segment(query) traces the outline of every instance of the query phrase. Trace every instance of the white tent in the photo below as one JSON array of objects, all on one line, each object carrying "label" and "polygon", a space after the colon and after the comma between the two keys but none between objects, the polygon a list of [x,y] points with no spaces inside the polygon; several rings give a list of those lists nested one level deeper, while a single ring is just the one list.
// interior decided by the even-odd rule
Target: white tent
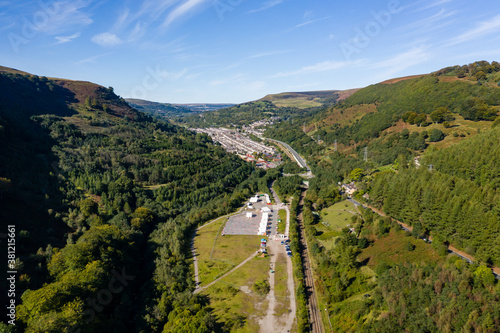
[{"label": "white tent", "polygon": [[247,212],[246,215],[247,218],[252,218],[253,217],[253,213],[249,212]]},{"label": "white tent", "polygon": [[268,207],[264,207],[260,209],[262,210],[260,211],[267,213],[271,212],[271,209]]},{"label": "white tent", "polygon": [[250,203],[257,203],[258,201],[258,197],[251,197],[250,199]]}]

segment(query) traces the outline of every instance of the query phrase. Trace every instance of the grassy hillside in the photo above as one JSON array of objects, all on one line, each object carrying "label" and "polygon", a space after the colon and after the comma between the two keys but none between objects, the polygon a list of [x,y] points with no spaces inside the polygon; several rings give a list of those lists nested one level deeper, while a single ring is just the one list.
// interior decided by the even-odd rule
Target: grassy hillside
[{"label": "grassy hillside", "polygon": [[187,114],[194,112],[189,109],[182,106],[172,104],[164,103],[160,103],[154,102],[138,99],[132,99],[129,98],[125,99],[128,104],[139,111],[152,115],[157,118],[168,118],[181,116]]},{"label": "grassy hillside", "polygon": [[271,94],[264,97],[259,101],[268,101],[279,107],[292,107],[303,108],[318,107],[322,106],[326,104],[335,104],[339,97],[340,91],[332,90],[322,91],[298,92],[290,92],[275,94]]},{"label": "grassy hillside", "polygon": [[141,120],[143,115],[132,108],[121,98],[116,95],[111,87],[107,88],[90,82],[76,81],[61,79],[50,79],[13,70],[2,67],[0,71],[0,84],[3,88],[0,92],[0,105],[5,119],[22,119],[37,114],[53,114],[63,116],[68,116],[79,112],[86,116],[92,117],[98,116],[101,112],[109,115],[108,119],[117,120],[125,117],[132,120]]}]

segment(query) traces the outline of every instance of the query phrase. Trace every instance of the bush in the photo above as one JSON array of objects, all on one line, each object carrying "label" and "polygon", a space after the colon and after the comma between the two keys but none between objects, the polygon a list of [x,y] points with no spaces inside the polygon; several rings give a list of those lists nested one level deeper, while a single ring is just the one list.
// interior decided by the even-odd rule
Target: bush
[{"label": "bush", "polygon": [[361,249],[364,249],[368,247],[369,244],[369,240],[367,238],[363,237],[359,239],[358,240],[357,246]]},{"label": "bush", "polygon": [[407,242],[406,247],[407,250],[411,252],[412,251],[414,250],[416,246],[410,242]]},{"label": "bush", "polygon": [[384,262],[382,262],[375,267],[375,271],[376,275],[380,277],[382,275],[392,267],[388,264]]},{"label": "bush", "polygon": [[270,286],[267,280],[262,280],[262,281],[254,283],[253,288],[256,293],[262,296],[268,294],[270,290]]},{"label": "bush", "polygon": [[445,137],[445,135],[441,130],[437,129],[433,129],[430,134],[429,139],[430,142],[438,142],[444,139]]}]

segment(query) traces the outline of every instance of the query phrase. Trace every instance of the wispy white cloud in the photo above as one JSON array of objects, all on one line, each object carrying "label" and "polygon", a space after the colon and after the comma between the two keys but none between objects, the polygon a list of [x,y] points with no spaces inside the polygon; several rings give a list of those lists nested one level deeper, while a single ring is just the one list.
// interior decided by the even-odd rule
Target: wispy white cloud
[{"label": "wispy white cloud", "polygon": [[15,26],[15,22],[13,22],[3,27],[0,27],[0,31],[8,30],[9,29]]},{"label": "wispy white cloud", "polygon": [[[455,16],[459,11],[448,11],[442,8],[439,12],[433,15],[428,16],[420,20],[411,23],[405,26],[406,29],[419,31],[423,27],[435,27],[440,22],[448,19]],[[454,20],[449,20],[447,24],[451,24]]]},{"label": "wispy white cloud", "polygon": [[105,47],[110,47],[119,45],[123,43],[123,41],[116,35],[112,33],[106,32],[95,35],[91,38],[92,42]]},{"label": "wispy white cloud", "polygon": [[265,57],[277,55],[290,53],[294,51],[292,50],[278,50],[276,51],[272,51],[259,53],[248,56],[246,59],[252,59]]},{"label": "wispy white cloud", "polygon": [[264,11],[282,3],[284,1],[282,0],[272,0],[264,3],[260,8],[248,11],[247,14],[250,14],[258,12]]},{"label": "wispy white cloud", "polygon": [[97,63],[97,61],[98,59],[106,56],[112,53],[108,52],[106,53],[105,53],[89,57],[81,60],[77,62],[76,61],[76,65],[80,65],[90,63]]},{"label": "wispy white cloud", "polygon": [[79,37],[81,34],[78,32],[74,34],[69,36],[57,36],[54,38],[58,41],[54,44],[61,44],[65,43],[70,42],[75,39]]},{"label": "wispy white cloud", "polygon": [[401,72],[406,69],[421,63],[426,62],[430,58],[430,54],[427,50],[427,46],[422,46],[416,47],[410,50],[396,55],[388,59],[374,63],[372,63],[370,67],[378,69],[387,69],[382,73],[383,78],[389,78],[396,74]]},{"label": "wispy white cloud", "polygon": [[308,18],[313,16],[314,12],[315,11],[309,10],[307,10],[304,14],[304,18]]},{"label": "wispy white cloud", "polygon": [[417,2],[412,5],[415,5],[417,8],[416,12],[417,11],[418,12],[426,10],[440,6],[443,6],[444,4],[452,2],[452,0],[432,0],[430,1],[426,0],[422,0],[424,1]]},{"label": "wispy white cloud", "polygon": [[219,78],[213,80],[208,83],[212,86],[218,86],[230,83],[234,84],[242,82],[246,80],[247,74],[243,73],[238,73],[227,77]]},{"label": "wispy white cloud", "polygon": [[421,39],[423,35],[430,37],[434,36],[438,37],[436,32],[457,23],[458,17],[459,12],[455,10],[448,11],[443,8],[438,12],[431,15],[427,15],[423,18],[410,22],[405,25],[403,25],[396,29],[400,38],[410,40],[408,39],[416,38]]},{"label": "wispy white cloud", "polygon": [[498,15],[493,18],[489,20],[481,22],[475,27],[450,40],[446,45],[451,46],[459,44],[491,34],[500,32],[500,15]]},{"label": "wispy white cloud", "polygon": [[92,1],[80,0],[74,1],[62,1],[54,2],[54,13],[49,16],[48,20],[35,26],[37,30],[48,34],[53,35],[66,32],[71,30],[80,29],[93,23],[91,15],[88,11],[88,7]]},{"label": "wispy white cloud", "polygon": [[147,31],[146,25],[144,23],[138,22],[137,22],[134,27],[130,32],[128,36],[128,41],[134,41],[139,39],[145,35]]},{"label": "wispy white cloud", "polygon": [[172,81],[178,80],[184,77],[185,77],[188,72],[188,70],[186,69],[184,69],[180,71],[173,71],[171,72],[167,71],[163,71],[163,70],[158,72],[158,75],[163,78],[170,80],[174,80]]},{"label": "wispy white cloud", "polygon": [[179,19],[183,17],[187,16],[191,14],[196,10],[203,5],[208,3],[211,0],[185,0],[182,4],[178,6],[169,13],[166,18],[163,24],[163,27],[167,27]]},{"label": "wispy white cloud", "polygon": [[361,63],[361,59],[356,61],[328,61],[320,62],[316,64],[299,68],[301,69],[285,72],[281,72],[274,75],[270,78],[275,78],[292,76],[299,75],[310,74],[314,73],[323,72],[339,69]]},{"label": "wispy white cloud", "polygon": [[321,21],[326,20],[331,18],[331,16],[327,16],[327,17],[320,18],[312,20],[296,25],[295,28],[298,28],[311,24]]},{"label": "wispy white cloud", "polygon": [[122,29],[128,26],[135,18],[132,18],[130,13],[130,9],[128,8],[124,8],[122,12],[118,15],[118,17],[114,23],[112,29],[111,27],[111,31],[117,31]]}]

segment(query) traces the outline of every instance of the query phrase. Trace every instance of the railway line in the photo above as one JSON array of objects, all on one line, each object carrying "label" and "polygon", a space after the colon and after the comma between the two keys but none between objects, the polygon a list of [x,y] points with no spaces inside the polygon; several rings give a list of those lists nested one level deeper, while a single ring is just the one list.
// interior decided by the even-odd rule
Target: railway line
[{"label": "railway line", "polygon": [[307,191],[303,191],[301,194],[297,214],[297,221],[299,225],[299,239],[301,251],[301,257],[304,274],[304,281],[306,290],[309,316],[311,333],[323,333],[324,329],[318,304],[314,282],[313,274],[305,232],[303,221],[303,214],[302,214],[305,195],[306,195]]}]

